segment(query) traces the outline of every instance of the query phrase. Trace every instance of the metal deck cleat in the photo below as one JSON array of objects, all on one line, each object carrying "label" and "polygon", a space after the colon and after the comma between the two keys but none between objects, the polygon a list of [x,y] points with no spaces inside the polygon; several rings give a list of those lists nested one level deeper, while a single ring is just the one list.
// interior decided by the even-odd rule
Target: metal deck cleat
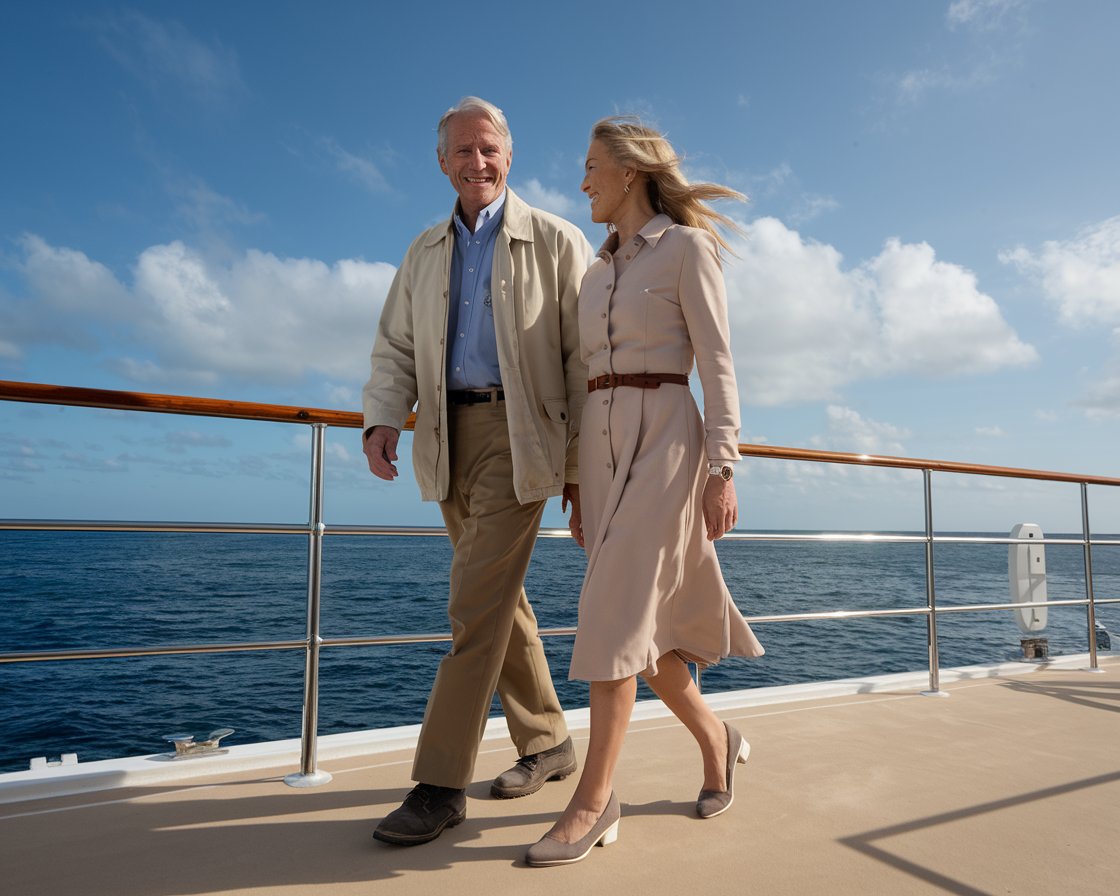
[{"label": "metal deck cleat", "polygon": [[194,758],[209,755],[219,755],[228,753],[228,749],[219,747],[221,739],[233,733],[235,729],[229,728],[220,728],[211,732],[207,740],[195,741],[194,735],[186,734],[179,734],[165,735],[164,739],[174,744],[175,750],[174,754],[167,754],[169,758],[176,760]]}]

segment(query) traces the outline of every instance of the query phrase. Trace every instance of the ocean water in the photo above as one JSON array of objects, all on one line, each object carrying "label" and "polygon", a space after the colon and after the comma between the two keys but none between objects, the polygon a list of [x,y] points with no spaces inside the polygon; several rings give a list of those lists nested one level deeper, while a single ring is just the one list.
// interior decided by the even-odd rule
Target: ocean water
[{"label": "ocean water", "polygon": [[[0,532],[0,652],[299,639],[305,637],[307,538],[287,535]],[[161,752],[170,748],[162,736],[183,731],[202,736],[219,726],[235,728],[225,745],[300,736],[304,653],[293,650],[0,665],[0,771],[24,770],[31,757],[77,753],[81,761]],[[718,547],[729,588],[745,615],[924,606],[924,547],[914,544],[724,541]],[[321,626],[323,638],[445,632],[449,546],[445,538],[330,536],[324,539]],[[705,692],[926,669],[926,625],[921,616],[855,620],[755,624],[768,654],[757,660],[729,659],[703,674]],[[321,654],[320,734],[417,723],[446,643],[384,647],[324,648]],[[939,606],[1008,601],[1006,545],[936,545],[935,576]],[[526,586],[542,628],[574,625],[585,555],[568,539],[540,539]],[[942,614],[938,626],[941,668],[1017,658],[1020,634],[1010,612]],[[1085,595],[1081,546],[1047,545],[1049,598],[1078,599]],[[1085,609],[1051,607],[1047,632],[1052,656],[1088,650]],[[586,706],[587,684],[566,680],[572,639],[552,636],[544,641],[561,701],[568,707]],[[1120,597],[1120,547],[1101,546],[1092,553],[1096,597]],[[1097,613],[1120,649],[1120,606],[1104,606]]]}]

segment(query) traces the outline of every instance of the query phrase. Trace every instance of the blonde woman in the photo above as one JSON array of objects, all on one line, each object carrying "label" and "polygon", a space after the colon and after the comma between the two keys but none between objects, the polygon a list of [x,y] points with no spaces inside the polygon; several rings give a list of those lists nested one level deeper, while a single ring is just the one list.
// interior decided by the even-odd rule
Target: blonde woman
[{"label": "blonde woman", "polygon": [[[569,805],[549,832],[527,852],[529,865],[556,865],[581,861],[594,846],[615,841],[621,812],[612,779],[636,695],[636,675],[641,676],[695,737],[702,757],[703,782],[695,811],[703,818],[719,815],[732,804],[734,765],[745,761],[750,747],[737,730],[723,723],[702,700],[685,663],[714,664],[727,655],[758,657],[765,651],[730,598],[713,545],[738,519],[732,466],[738,461],[739,403],[731,354],[720,250],[729,248],[715,225],[734,226],[706,204],[708,200],[745,197],[721,185],[687,183],[674,150],[662,135],[634,119],[615,117],[599,121],[592,131],[582,188],[590,200],[593,221],[608,224],[609,236],[582,282],[578,303],[582,356],[591,377],[580,429],[581,503],[570,518],[571,532],[589,556],[569,677],[590,681],[590,738],[584,770]],[[695,358],[706,409],[702,418],[687,384]]]}]

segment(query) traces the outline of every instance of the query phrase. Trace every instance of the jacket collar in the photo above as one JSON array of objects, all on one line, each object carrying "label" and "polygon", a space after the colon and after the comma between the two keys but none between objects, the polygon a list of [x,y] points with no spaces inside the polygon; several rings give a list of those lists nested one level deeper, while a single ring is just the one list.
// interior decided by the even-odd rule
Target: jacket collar
[{"label": "jacket collar", "polygon": [[[531,215],[531,207],[520,198],[511,188],[507,186],[502,228],[509,240],[533,241],[533,229]],[[454,235],[453,224],[454,212],[442,226],[436,226],[429,231],[424,246],[435,246],[445,239],[452,239]]]}]

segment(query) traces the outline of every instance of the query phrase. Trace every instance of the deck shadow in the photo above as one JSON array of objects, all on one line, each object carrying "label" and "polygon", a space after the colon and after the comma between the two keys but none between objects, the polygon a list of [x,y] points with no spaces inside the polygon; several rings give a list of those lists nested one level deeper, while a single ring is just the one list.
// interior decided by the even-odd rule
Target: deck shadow
[{"label": "deck shadow", "polygon": [[980,804],[840,838],[838,842],[866,856],[956,896],[997,896],[993,892],[980,889],[932,868],[920,864],[895,853],[876,842],[909,834],[928,832],[935,827],[1019,807],[1053,798],[1120,782],[1120,771],[1117,771]]}]

